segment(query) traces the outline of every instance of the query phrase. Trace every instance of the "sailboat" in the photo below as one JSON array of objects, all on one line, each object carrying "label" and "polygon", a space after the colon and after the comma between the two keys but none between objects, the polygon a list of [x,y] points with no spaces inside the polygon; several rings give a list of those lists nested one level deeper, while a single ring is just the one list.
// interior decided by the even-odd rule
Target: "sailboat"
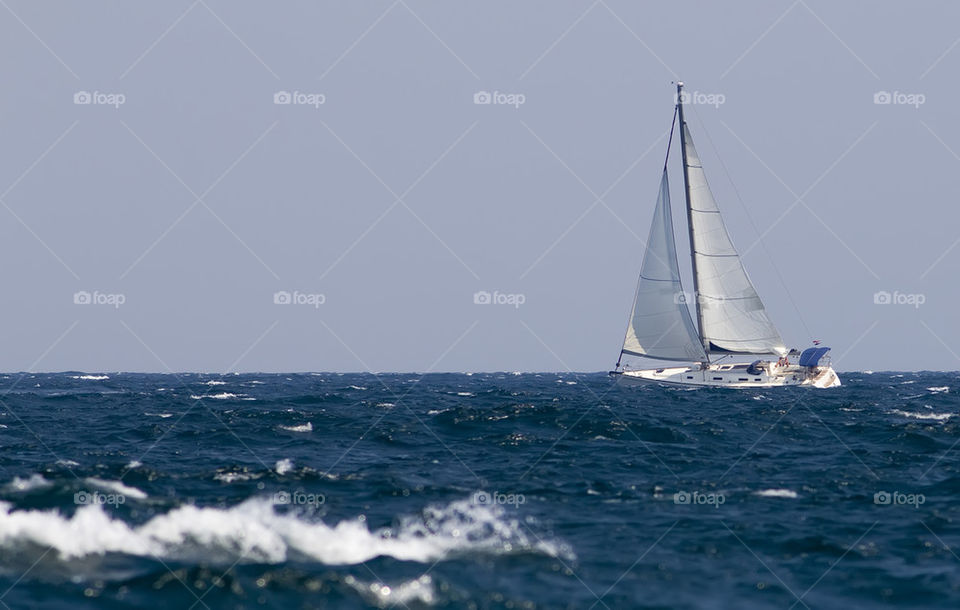
[{"label": "sailboat", "polygon": [[[707,182],[703,167],[684,118],[683,82],[677,84],[677,99],[657,201],[643,259],[628,328],[615,370],[609,373],[623,383],[655,383],[695,386],[742,388],[785,386],[835,387],[841,384],[826,355],[830,348],[819,346],[819,341],[802,352],[787,349],[779,332],[770,319],[729,236],[719,209]],[[678,122],[694,293],[689,294],[683,291],[674,232],[667,168],[674,131]],[[625,355],[689,364],[650,369],[636,369],[620,365]],[[728,358],[752,354],[757,358],[744,362],[729,362]],[[690,311],[691,304],[695,310],[696,325]]]}]

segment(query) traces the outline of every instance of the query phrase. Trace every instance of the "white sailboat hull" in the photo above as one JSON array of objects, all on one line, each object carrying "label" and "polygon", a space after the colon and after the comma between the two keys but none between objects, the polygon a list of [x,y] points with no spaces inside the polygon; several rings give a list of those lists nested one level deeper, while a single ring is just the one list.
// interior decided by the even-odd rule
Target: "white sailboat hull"
[{"label": "white sailboat hull", "polygon": [[827,388],[841,386],[840,378],[830,365],[823,366],[803,367],[796,365],[781,366],[771,362],[748,372],[749,363],[721,364],[712,364],[703,369],[699,365],[640,370],[615,371],[611,373],[621,384],[630,385],[653,383],[702,387],[755,388],[790,386],[807,386],[817,388]]}]

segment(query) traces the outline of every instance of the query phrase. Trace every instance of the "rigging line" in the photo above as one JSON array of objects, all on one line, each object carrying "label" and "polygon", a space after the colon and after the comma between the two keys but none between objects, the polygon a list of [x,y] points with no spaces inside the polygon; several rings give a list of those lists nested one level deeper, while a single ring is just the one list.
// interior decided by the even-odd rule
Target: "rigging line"
[{"label": "rigging line", "polygon": [[668,143],[665,157],[664,168],[666,172],[668,163],[674,131],[676,124],[677,115],[679,110],[679,103],[675,107],[675,109],[668,139]]},{"label": "rigging line", "polygon": [[758,230],[749,211],[746,207],[743,201],[739,191],[730,174],[724,162],[722,157],[714,144],[704,123],[701,119],[695,105],[691,104],[701,128],[715,155],[718,159],[723,170],[736,195],[738,201],[743,209],[748,220],[757,237],[759,243],[774,270],[800,321],[808,335],[808,339],[813,339],[813,336],[783,277],[774,257],[770,255],[762,236]]}]

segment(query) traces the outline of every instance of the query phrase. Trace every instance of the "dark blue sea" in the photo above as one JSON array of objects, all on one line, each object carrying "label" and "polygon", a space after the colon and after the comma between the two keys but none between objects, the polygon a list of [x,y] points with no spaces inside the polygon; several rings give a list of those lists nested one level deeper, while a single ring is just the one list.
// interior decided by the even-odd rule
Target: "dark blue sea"
[{"label": "dark blue sea", "polygon": [[843,388],[744,390],[616,386],[605,374],[182,374],[13,374],[0,377],[0,608],[806,608],[960,608],[960,373],[842,373]]}]

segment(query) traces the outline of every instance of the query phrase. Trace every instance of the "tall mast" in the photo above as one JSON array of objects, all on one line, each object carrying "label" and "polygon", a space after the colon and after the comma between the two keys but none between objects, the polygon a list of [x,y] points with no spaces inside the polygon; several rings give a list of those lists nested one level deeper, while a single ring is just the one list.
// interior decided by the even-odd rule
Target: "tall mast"
[{"label": "tall mast", "polygon": [[693,235],[693,224],[686,144],[687,139],[686,132],[686,126],[683,109],[683,81],[677,81],[677,105],[680,128],[680,146],[682,155],[683,173],[690,253],[692,265],[695,307],[696,311],[698,333],[709,363],[709,347],[704,340],[703,331],[704,326],[701,309],[697,265]]}]

